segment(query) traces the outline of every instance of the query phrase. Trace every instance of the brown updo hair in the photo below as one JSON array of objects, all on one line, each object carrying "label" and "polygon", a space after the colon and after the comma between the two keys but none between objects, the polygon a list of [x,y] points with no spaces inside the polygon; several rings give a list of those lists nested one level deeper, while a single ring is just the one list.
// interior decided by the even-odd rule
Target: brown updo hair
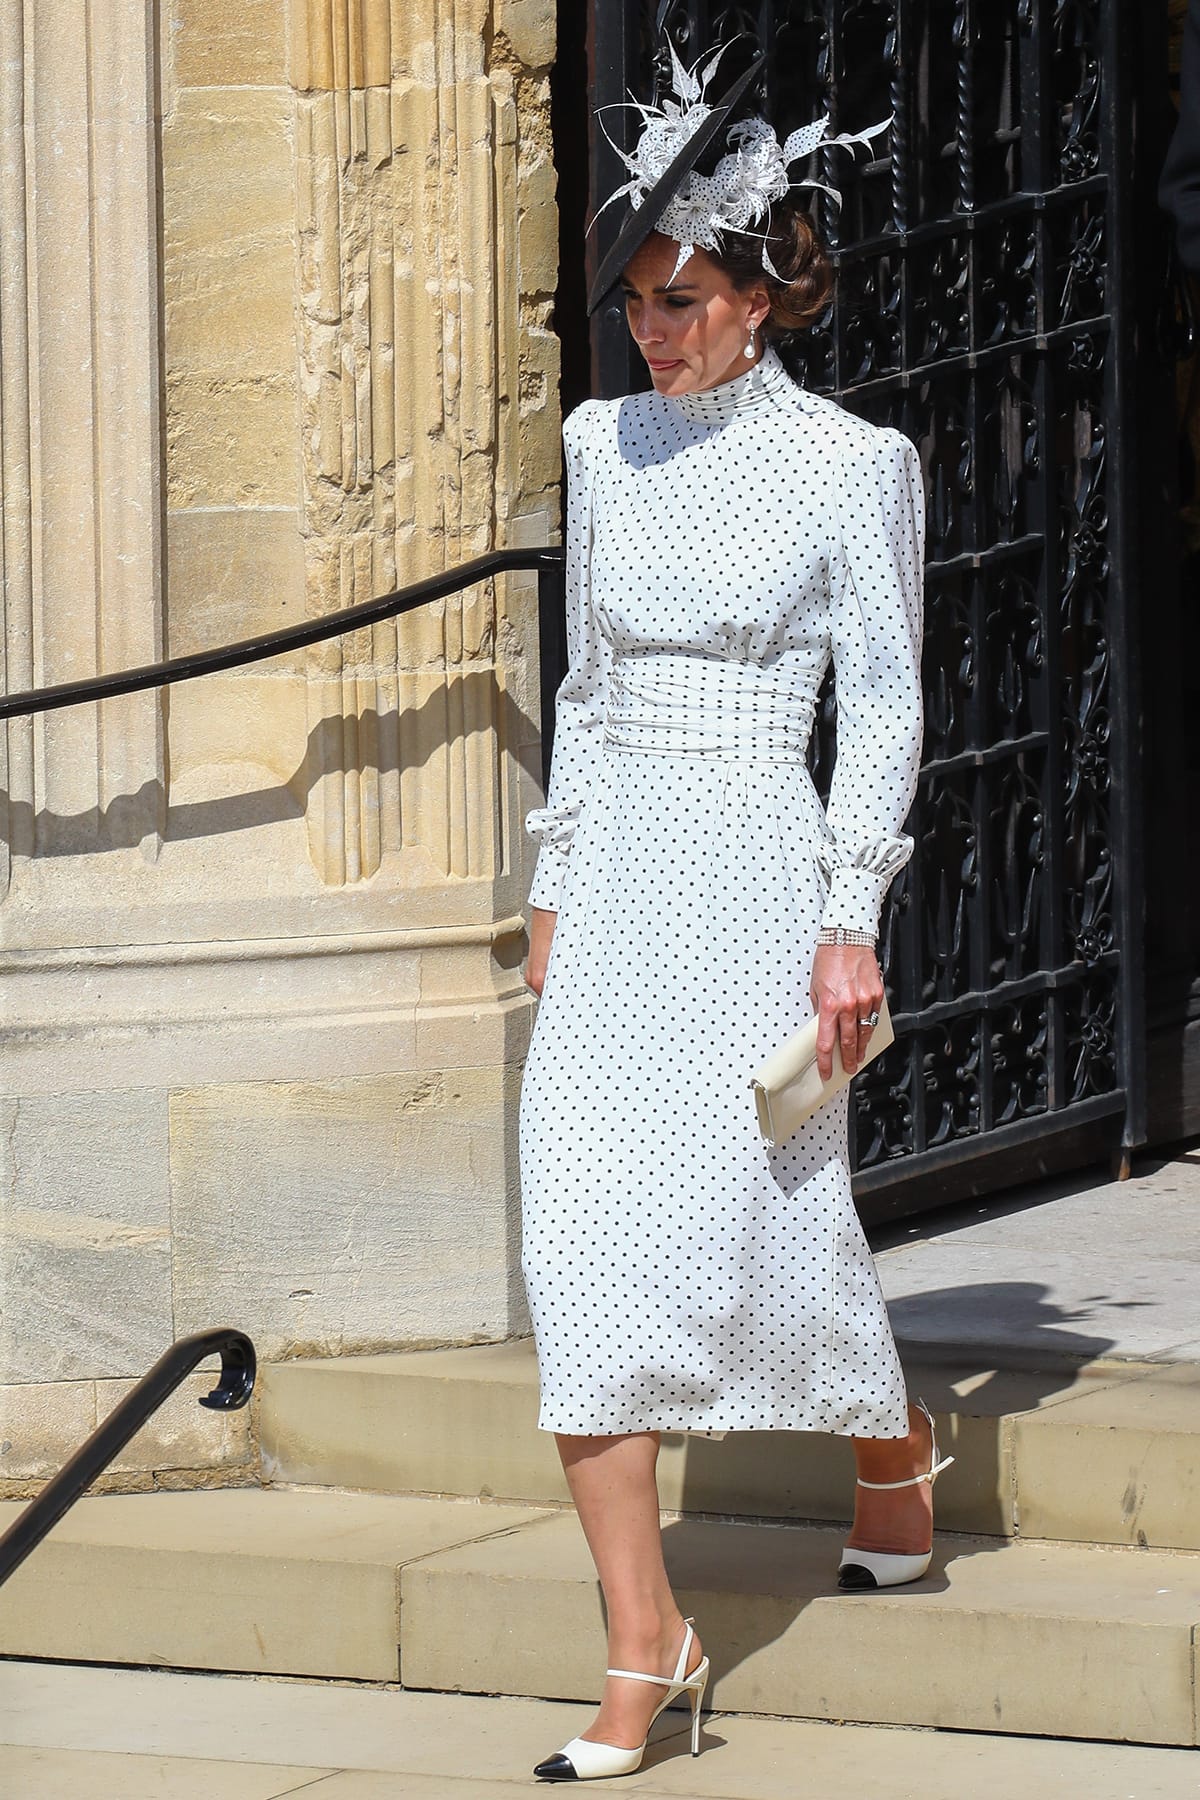
[{"label": "brown updo hair", "polygon": [[811,326],[824,313],[833,292],[833,273],[830,260],[810,215],[800,205],[784,200],[773,205],[766,226],[765,249],[780,278],[776,279],[762,266],[763,238],[753,233],[725,233],[720,251],[708,254],[726,273],[739,292],[762,283],[770,296],[770,311],[765,328],[768,336],[782,335]]}]

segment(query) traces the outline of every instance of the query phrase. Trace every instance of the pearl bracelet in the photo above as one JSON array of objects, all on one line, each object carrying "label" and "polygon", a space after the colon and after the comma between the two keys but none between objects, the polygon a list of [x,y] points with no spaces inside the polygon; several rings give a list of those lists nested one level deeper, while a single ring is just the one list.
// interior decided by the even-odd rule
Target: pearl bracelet
[{"label": "pearl bracelet", "polygon": [[856,928],[838,927],[821,927],[818,932],[817,940],[818,944],[866,946],[872,948],[876,946],[876,933]]}]

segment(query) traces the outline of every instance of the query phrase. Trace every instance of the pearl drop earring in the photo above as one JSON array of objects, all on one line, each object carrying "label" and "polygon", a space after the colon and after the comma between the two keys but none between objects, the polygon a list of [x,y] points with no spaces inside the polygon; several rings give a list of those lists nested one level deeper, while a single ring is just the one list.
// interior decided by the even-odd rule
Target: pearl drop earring
[{"label": "pearl drop earring", "polygon": [[756,354],[755,333],[755,327],[751,324],[749,334],[749,338],[744,350],[744,355],[747,360],[753,360]]}]

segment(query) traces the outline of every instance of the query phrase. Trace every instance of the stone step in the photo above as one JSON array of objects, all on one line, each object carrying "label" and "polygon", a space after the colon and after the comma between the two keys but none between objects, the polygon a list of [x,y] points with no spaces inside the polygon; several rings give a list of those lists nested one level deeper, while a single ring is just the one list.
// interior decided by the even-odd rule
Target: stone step
[{"label": "stone step", "polygon": [[[76,1661],[396,1681],[398,1669],[399,1570],[409,1561],[544,1518],[541,1509],[375,1495],[242,1489],[88,1498],[78,1503],[0,1590],[0,1656],[32,1656]],[[0,1503],[0,1531],[20,1512],[17,1503]]]},{"label": "stone step", "polygon": [[[982,1368],[965,1353],[948,1351],[944,1359],[905,1357],[911,1392],[924,1395],[937,1420],[940,1446],[958,1459],[936,1485],[937,1518],[943,1528],[960,1532],[1200,1550],[1200,1367],[1108,1362],[1075,1369]],[[557,1503],[568,1499],[552,1436],[536,1429],[537,1382],[532,1343],[528,1340],[491,1346],[284,1363],[264,1369],[259,1431],[265,1472],[275,1482]],[[844,1520],[852,1506],[853,1460],[847,1441],[810,1434],[746,1432],[718,1441],[675,1434],[664,1438],[659,1484],[664,1508],[691,1514],[820,1520]]]},{"label": "stone step", "polygon": [[[79,1505],[0,1592],[0,1656],[399,1682],[408,1687],[590,1701],[598,1690],[606,1645],[597,1584],[577,1521],[569,1510],[290,1489],[94,1498]],[[1193,1642],[1200,1623],[1200,1556],[986,1538],[940,1538],[932,1576],[910,1588],[868,1595],[839,1595],[833,1584],[841,1533],[826,1528],[693,1520],[669,1523],[665,1535],[671,1579],[702,1630],[715,1670],[709,1701],[716,1708],[788,1716],[1189,1746],[1198,1742]],[[17,1509],[0,1507],[0,1528]]]},{"label": "stone step", "polygon": [[[839,1595],[833,1583],[842,1534],[827,1528],[684,1520],[664,1532],[670,1580],[686,1612],[694,1615],[713,1665],[711,1705],[730,1711],[847,1721],[1182,1745],[1198,1742],[1193,1640],[1200,1621],[1200,1558],[1191,1555],[976,1538],[940,1540],[930,1576],[912,1587],[859,1595]],[[594,1699],[606,1646],[596,1581],[577,1521],[566,1512],[503,1538],[468,1545],[410,1566],[402,1575],[402,1671],[406,1686]]]}]

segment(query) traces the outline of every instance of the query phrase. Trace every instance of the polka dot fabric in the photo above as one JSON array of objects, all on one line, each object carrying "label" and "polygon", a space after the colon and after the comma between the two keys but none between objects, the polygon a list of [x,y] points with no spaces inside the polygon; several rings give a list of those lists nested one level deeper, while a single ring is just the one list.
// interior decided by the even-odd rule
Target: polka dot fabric
[{"label": "polka dot fabric", "polygon": [[[542,1428],[571,1433],[801,1429],[893,1438],[907,1433],[906,1393],[877,1275],[851,1199],[845,1091],[775,1151],[762,1145],[749,1086],[752,1070],[810,1016],[809,981],[820,923],[875,927],[886,888],[913,848],[900,830],[914,795],[920,751],[923,506],[916,450],[900,433],[872,428],[794,384],[770,349],[758,365],[724,386],[676,399],[650,394],[580,407],[567,422],[569,641],[547,805],[526,822],[541,844],[530,901],[558,912],[552,951],[524,1078],[520,1122],[525,1274],[538,1349]],[[816,697],[831,656],[838,690],[838,754],[827,816],[805,767]]]}]

